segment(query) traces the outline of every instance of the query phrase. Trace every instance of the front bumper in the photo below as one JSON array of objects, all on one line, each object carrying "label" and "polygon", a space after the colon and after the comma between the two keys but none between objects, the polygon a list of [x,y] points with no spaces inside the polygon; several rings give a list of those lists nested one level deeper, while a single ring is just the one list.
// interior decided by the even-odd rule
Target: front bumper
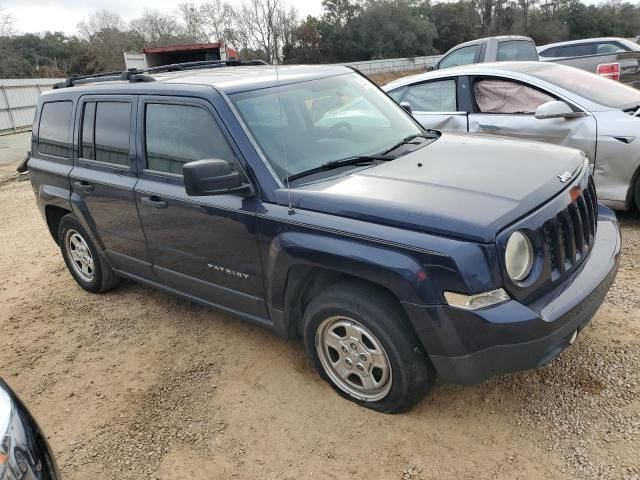
[{"label": "front bumper", "polygon": [[421,306],[410,304],[403,304],[435,368],[444,381],[468,385],[478,383],[494,375],[534,368],[551,360],[567,347],[574,333],[580,331],[592,318],[602,303],[615,278],[618,269],[621,245],[620,231],[613,212],[606,207],[600,205],[598,213],[598,225],[595,242],[588,258],[562,285],[527,306],[514,300],[476,311],[467,311],[445,305]]}]

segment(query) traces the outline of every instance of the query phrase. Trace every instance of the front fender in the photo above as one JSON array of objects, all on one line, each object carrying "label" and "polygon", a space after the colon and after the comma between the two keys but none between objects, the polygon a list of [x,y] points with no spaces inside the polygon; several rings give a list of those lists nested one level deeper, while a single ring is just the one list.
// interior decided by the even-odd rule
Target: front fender
[{"label": "front fender", "polygon": [[267,300],[273,308],[283,310],[287,279],[290,269],[294,266],[302,265],[320,268],[357,277],[377,284],[389,290],[401,301],[423,304],[436,302],[438,295],[432,282],[428,281],[427,274],[421,262],[407,253],[376,245],[350,239],[315,233],[289,231],[282,233],[273,239],[268,248],[265,268],[266,290]]}]

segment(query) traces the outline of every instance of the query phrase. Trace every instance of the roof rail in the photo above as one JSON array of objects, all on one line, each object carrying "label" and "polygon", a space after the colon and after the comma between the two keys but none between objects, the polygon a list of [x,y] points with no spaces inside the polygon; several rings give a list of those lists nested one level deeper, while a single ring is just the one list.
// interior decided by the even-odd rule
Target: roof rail
[{"label": "roof rail", "polygon": [[233,66],[267,65],[265,61],[257,60],[244,61],[238,60],[211,60],[207,61],[201,61],[171,64],[143,69],[131,68],[124,71],[116,71],[86,75],[73,75],[69,77],[63,82],[58,83],[53,86],[54,89],[70,87],[83,84],[114,81],[145,82],[155,81],[155,79],[147,74],[186,70],[192,69],[213,68]]},{"label": "roof rail", "polygon": [[145,69],[144,71],[148,73],[157,73],[175,71],[191,69],[212,68],[230,66],[246,66],[267,65],[267,63],[261,60],[251,60],[247,61],[235,60],[207,60],[203,61],[198,61],[164,65]]}]

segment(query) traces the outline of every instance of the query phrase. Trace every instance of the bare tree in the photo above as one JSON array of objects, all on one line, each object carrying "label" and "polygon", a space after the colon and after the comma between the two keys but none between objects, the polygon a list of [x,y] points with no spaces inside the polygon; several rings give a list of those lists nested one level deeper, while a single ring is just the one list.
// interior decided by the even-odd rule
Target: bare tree
[{"label": "bare tree", "polygon": [[186,37],[192,42],[204,42],[208,41],[206,33],[206,24],[205,15],[202,9],[198,7],[193,3],[182,3],[177,5],[177,11],[185,29]]},{"label": "bare tree", "polygon": [[118,13],[110,11],[105,9],[101,9],[90,15],[88,19],[82,20],[77,26],[80,36],[85,39],[88,40],[92,38],[98,33],[105,30],[122,31],[126,30],[127,26]]},{"label": "bare tree", "polygon": [[282,50],[287,40],[291,38],[292,32],[297,22],[297,12],[293,6],[287,9],[281,0],[249,0],[235,10],[235,27],[238,31],[238,35],[248,41],[248,47],[264,52],[267,61],[277,63],[282,62]]},{"label": "bare tree", "polygon": [[0,6],[0,75],[2,78],[6,78],[7,69],[7,65],[11,51],[9,44],[13,35],[15,34],[14,23],[14,19],[11,15],[4,12],[4,8]]},{"label": "bare tree", "polygon": [[176,39],[180,34],[180,27],[176,19],[173,15],[156,10],[151,10],[145,8],[141,17],[130,22],[130,28],[144,39],[145,45],[156,46],[166,44]]},{"label": "bare tree", "polygon": [[223,40],[230,43],[235,39],[234,26],[234,19],[235,13],[234,9],[228,2],[224,2],[220,0],[213,0],[201,6],[201,11],[206,27],[207,36],[211,39],[216,41]]}]

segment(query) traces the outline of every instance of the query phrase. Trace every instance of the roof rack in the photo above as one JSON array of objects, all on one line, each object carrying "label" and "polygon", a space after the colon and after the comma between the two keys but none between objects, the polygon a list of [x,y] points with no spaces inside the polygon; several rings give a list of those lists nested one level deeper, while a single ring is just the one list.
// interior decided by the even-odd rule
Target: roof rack
[{"label": "roof rack", "polygon": [[148,73],[159,73],[194,69],[215,68],[230,66],[244,66],[267,65],[266,62],[260,60],[240,61],[242,60],[211,60],[171,64],[143,69],[131,68],[124,71],[116,71],[86,75],[73,75],[69,77],[63,82],[58,83],[53,86],[54,89],[70,87],[77,85],[100,82],[119,81],[128,81],[132,83],[139,82],[151,82],[156,80]]}]

